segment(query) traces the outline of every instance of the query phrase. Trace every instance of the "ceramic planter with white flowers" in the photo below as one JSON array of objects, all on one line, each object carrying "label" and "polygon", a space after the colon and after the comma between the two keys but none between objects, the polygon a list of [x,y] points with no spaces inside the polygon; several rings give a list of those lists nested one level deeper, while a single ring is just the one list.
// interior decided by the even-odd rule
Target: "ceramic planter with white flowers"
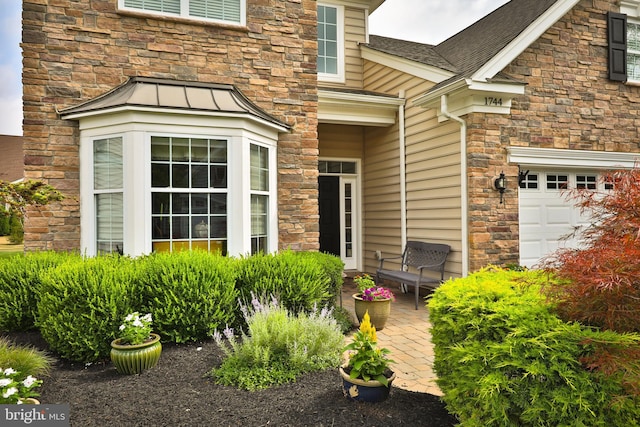
[{"label": "ceramic planter with white flowers", "polygon": [[124,374],[138,374],[155,366],[159,360],[162,350],[162,346],[160,342],[160,336],[151,332],[151,328],[152,318],[150,313],[143,316],[136,312],[126,316],[124,322],[120,327],[120,337],[111,342],[111,360],[119,373]]},{"label": "ceramic planter with white flowers", "polygon": [[0,368],[0,404],[26,404],[39,402],[33,398],[39,396],[34,390],[42,385],[42,381],[30,375],[24,376],[19,372],[10,367],[8,368]]},{"label": "ceramic planter with white flowers", "polygon": [[357,286],[359,292],[353,295],[356,317],[361,323],[365,312],[368,312],[372,323],[378,331],[383,329],[390,315],[391,306],[391,302],[395,300],[394,294],[388,289],[383,287],[377,286],[371,276],[365,273],[354,277],[354,282]]}]

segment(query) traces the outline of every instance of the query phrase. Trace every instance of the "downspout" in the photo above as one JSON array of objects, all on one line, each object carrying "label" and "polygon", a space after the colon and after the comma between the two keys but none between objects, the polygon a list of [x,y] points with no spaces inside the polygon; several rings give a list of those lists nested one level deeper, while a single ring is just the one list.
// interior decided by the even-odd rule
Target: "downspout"
[{"label": "downspout", "polygon": [[461,212],[462,264],[462,277],[467,276],[469,267],[468,209],[468,200],[467,196],[468,192],[467,175],[467,157],[466,153],[467,140],[466,136],[467,132],[467,126],[465,121],[458,116],[451,114],[448,110],[448,95],[441,95],[441,114],[449,119],[460,123],[460,149],[461,179],[460,183],[461,187]]},{"label": "downspout", "polygon": [[[399,143],[400,183],[400,193],[401,197],[400,201],[401,217],[401,248],[405,248],[407,240],[407,216],[406,183],[406,162],[405,151],[406,147],[405,134],[405,103],[403,102],[398,108]],[[405,95],[405,90],[400,90],[398,95],[400,99],[404,99]]]}]

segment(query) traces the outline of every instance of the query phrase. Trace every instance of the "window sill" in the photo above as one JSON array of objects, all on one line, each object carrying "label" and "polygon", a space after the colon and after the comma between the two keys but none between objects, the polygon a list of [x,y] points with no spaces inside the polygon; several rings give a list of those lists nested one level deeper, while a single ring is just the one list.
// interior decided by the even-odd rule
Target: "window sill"
[{"label": "window sill", "polygon": [[157,14],[149,12],[137,11],[119,9],[115,12],[119,15],[135,17],[136,18],[151,19],[168,22],[174,22],[207,27],[214,27],[237,31],[248,32],[249,30],[248,26],[241,24],[237,24],[217,22],[202,19],[181,17],[182,16],[172,16]]}]

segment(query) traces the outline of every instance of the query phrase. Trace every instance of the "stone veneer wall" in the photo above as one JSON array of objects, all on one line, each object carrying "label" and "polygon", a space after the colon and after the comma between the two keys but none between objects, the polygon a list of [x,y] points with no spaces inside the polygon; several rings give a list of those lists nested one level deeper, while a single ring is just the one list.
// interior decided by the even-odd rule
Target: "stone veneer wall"
[{"label": "stone veneer wall", "polygon": [[29,250],[43,249],[66,250],[79,248],[79,133],[76,121],[61,121],[55,110],[81,103],[106,92],[126,81],[131,75],[236,85],[247,97],[270,114],[292,126],[290,134],[281,134],[278,146],[280,247],[298,250],[318,249],[317,166],[318,150],[317,127],[317,80],[316,76],[317,34],[316,2],[312,0],[271,0],[247,1],[247,28],[196,23],[192,21],[159,18],[116,12],[117,0],[23,0],[23,57],[25,178],[43,180],[64,192],[66,200],[39,210],[30,210],[25,226],[25,247]]},{"label": "stone veneer wall", "polygon": [[[518,57],[504,72],[517,80],[526,82],[525,95],[513,101],[510,116],[474,114],[467,117],[468,126],[470,245],[470,271],[490,263],[517,262],[519,258],[518,211],[517,186],[518,166],[507,164],[506,147],[513,146],[581,150],[640,152],[640,88],[608,80],[608,53],[606,12],[619,10],[611,1],[583,0]],[[509,182],[504,205],[499,205],[498,192],[490,189],[494,179],[503,169]]]}]

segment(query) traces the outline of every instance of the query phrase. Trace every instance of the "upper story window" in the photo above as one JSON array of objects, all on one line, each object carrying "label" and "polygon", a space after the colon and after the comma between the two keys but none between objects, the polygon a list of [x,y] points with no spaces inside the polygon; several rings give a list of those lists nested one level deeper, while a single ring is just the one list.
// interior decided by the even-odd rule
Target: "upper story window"
[{"label": "upper story window", "polygon": [[609,12],[607,17],[608,23],[608,40],[609,78],[615,81],[628,82],[633,84],[640,85],[640,0],[621,0],[620,5],[620,13]]},{"label": "upper story window", "polygon": [[319,80],[326,81],[344,82],[344,8],[340,6],[322,4],[318,4],[318,56],[317,63]]},{"label": "upper story window", "polygon": [[627,26],[627,80],[640,81],[640,22],[627,21]]},{"label": "upper story window", "polygon": [[245,25],[246,0],[119,0],[119,7],[124,10],[141,11],[166,16],[172,16],[204,20],[223,23]]}]

